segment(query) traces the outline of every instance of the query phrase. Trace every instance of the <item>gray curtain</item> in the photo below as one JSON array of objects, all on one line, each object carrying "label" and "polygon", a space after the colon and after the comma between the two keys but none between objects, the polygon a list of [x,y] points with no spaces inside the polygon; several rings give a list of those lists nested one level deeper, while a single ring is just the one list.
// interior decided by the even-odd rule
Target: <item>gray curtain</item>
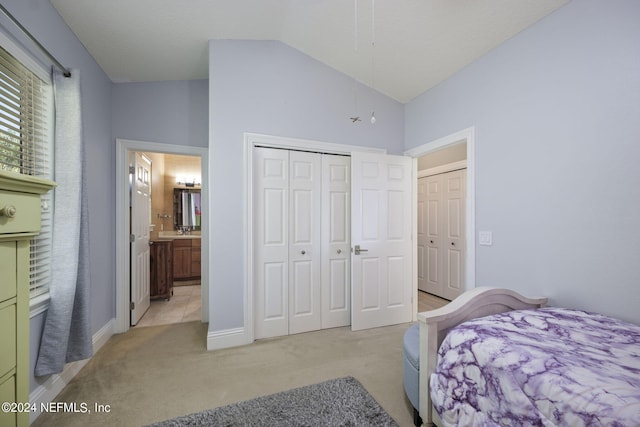
[{"label": "gray curtain", "polygon": [[85,167],[82,133],[80,78],[78,70],[71,70],[71,77],[66,77],[55,69],[53,75],[55,104],[54,179],[58,185],[55,191],[52,258],[52,278],[50,286],[50,302],[45,321],[35,372],[36,377],[62,372],[66,363],[91,357],[93,353],[90,312],[90,284],[87,195],[86,180],[83,174]]}]

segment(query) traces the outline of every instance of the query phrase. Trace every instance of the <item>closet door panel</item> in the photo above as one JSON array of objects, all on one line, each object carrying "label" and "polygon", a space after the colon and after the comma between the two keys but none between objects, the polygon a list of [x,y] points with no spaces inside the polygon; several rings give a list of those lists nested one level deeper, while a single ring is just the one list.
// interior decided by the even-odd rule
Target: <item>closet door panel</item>
[{"label": "closet door panel", "polygon": [[[348,314],[350,306],[349,304],[350,296],[348,285],[349,275],[349,268],[348,261],[343,259],[335,259],[329,261],[329,275],[328,280],[329,282],[327,292],[328,301],[325,306],[328,317],[332,315]],[[323,325],[330,324],[329,319],[323,319]],[[348,316],[339,323],[349,322]],[[322,326],[325,327],[334,327],[332,326]],[[344,326],[342,324],[338,326]]]},{"label": "closet door panel", "polygon": [[253,189],[254,199],[254,227],[255,337],[260,338],[285,335],[351,324],[350,215],[350,157],[256,147],[254,153]]},{"label": "closet door panel", "polygon": [[465,229],[466,169],[454,171],[422,178],[418,181],[424,180],[426,189],[426,213],[419,210],[418,224],[425,222],[426,255],[419,262],[425,264],[425,286],[419,288],[433,294],[451,300],[463,293],[465,280]]},{"label": "closet door panel", "polygon": [[417,237],[418,241],[417,248],[417,262],[418,284],[418,290],[427,291],[427,263],[428,249],[427,222],[427,216],[426,212],[427,206],[427,191],[426,193],[427,177],[418,178],[418,183],[417,188],[418,192],[417,197]]},{"label": "closet door panel", "polygon": [[286,312],[287,303],[286,284],[287,282],[286,277],[288,273],[286,263],[276,262],[264,264],[264,293],[265,297],[262,309],[264,314],[263,319],[270,322],[275,321],[281,321],[286,320],[287,313]]},{"label": "closet door panel", "polygon": [[264,222],[263,226],[264,232],[264,244],[270,246],[275,246],[284,247],[288,244],[287,239],[286,224],[284,220],[287,218],[287,208],[286,203],[287,197],[286,190],[281,188],[265,188],[263,192],[264,210],[264,215],[262,219]]},{"label": "closet door panel", "polygon": [[289,288],[289,262],[288,258],[289,246],[289,168],[287,151],[262,148],[256,148],[254,152],[253,191],[254,196],[253,208],[258,214],[254,216],[254,260],[255,326],[254,333],[256,338],[279,336],[288,334]]},{"label": "closet door panel", "polygon": [[425,291],[437,295],[442,295],[442,272],[440,267],[442,263],[441,230],[441,222],[442,190],[440,176],[436,175],[425,178],[426,194],[426,217],[424,220],[426,224],[426,235],[427,255],[424,261],[426,265],[426,270]]},{"label": "closet door panel", "polygon": [[322,308],[322,328],[346,326],[351,323],[350,249],[351,245],[350,213],[350,157],[324,154],[322,158],[322,261],[322,284],[321,288]]},{"label": "closet door panel", "polygon": [[444,260],[445,264],[443,268],[445,271],[441,295],[448,299],[454,299],[464,291],[465,275],[464,261],[465,257],[465,232],[466,168],[442,174],[442,179],[444,191],[443,198],[447,210],[444,214],[446,221],[444,225],[445,243],[447,254]]},{"label": "closet door panel", "polygon": [[310,331],[320,329],[319,319],[317,319],[319,310],[315,308],[317,298],[314,294],[313,277],[314,273],[314,269],[311,261],[297,261],[291,262],[292,270],[292,275],[289,280],[291,284],[290,289],[289,333],[292,334]]},{"label": "closet door panel", "polygon": [[290,170],[289,189],[290,193],[289,218],[290,235],[289,242],[289,279],[290,283],[289,298],[289,334],[298,333],[321,329],[321,314],[320,265],[321,255],[320,232],[321,220],[320,216],[321,194],[321,155],[317,153],[290,151],[289,156]]}]

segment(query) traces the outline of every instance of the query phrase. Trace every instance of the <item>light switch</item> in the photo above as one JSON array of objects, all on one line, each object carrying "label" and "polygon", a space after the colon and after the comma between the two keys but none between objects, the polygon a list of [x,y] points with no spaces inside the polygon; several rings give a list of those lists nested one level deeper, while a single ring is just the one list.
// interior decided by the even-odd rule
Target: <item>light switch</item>
[{"label": "light switch", "polygon": [[490,231],[479,231],[479,245],[490,246],[492,245],[492,232]]}]

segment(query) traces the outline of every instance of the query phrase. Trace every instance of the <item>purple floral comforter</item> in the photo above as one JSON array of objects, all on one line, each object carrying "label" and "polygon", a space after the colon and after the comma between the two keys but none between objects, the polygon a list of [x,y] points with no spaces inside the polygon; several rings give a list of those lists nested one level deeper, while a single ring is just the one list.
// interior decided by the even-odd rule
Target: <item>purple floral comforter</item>
[{"label": "purple floral comforter", "polygon": [[436,410],[445,426],[601,426],[640,426],[640,326],[635,325],[602,315],[567,309],[545,308],[534,310],[518,310],[468,321],[451,330],[440,347],[436,371],[430,378],[431,396]]}]

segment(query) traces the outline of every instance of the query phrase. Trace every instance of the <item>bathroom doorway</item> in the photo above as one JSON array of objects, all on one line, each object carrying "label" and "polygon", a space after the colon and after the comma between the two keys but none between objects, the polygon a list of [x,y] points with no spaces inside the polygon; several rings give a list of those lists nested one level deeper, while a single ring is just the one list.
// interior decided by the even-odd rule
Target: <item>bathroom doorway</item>
[{"label": "bathroom doorway", "polygon": [[[151,179],[149,227],[150,272],[149,295],[150,303],[148,308],[140,318],[136,320],[132,312],[131,325],[138,327],[152,326],[201,320],[201,218],[202,212],[201,195],[201,160],[199,156],[143,152],[151,161]],[[135,279],[132,274],[132,296]],[[136,213],[132,211],[132,218],[136,218]]]}]

